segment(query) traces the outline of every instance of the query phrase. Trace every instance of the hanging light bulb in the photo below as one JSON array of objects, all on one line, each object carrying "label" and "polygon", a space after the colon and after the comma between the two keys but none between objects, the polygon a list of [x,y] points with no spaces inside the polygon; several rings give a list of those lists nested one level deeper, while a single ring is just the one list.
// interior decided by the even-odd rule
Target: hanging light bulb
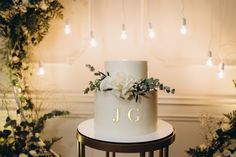
[{"label": "hanging light bulb", "polygon": [[213,65],[212,52],[210,50],[208,53],[208,58],[206,62],[207,66],[212,67]]},{"label": "hanging light bulb", "polygon": [[219,69],[218,76],[221,80],[222,79],[224,78],[224,63],[222,61],[219,65]]},{"label": "hanging light bulb", "polygon": [[155,33],[152,27],[152,23],[150,22],[149,21],[148,28],[148,35],[150,39],[154,39],[155,37]]},{"label": "hanging light bulb", "polygon": [[182,25],[180,31],[181,34],[186,35],[187,33],[187,23],[186,18],[183,17],[182,21]]},{"label": "hanging light bulb", "polygon": [[67,36],[68,35],[71,33],[71,28],[70,24],[69,19],[66,19],[64,30],[64,32]]},{"label": "hanging light bulb", "polygon": [[97,46],[97,43],[94,37],[93,31],[91,31],[90,34],[90,46],[94,48]]},{"label": "hanging light bulb", "polygon": [[125,24],[122,24],[122,29],[120,37],[122,40],[126,40],[128,36],[127,33],[125,26]]},{"label": "hanging light bulb", "polygon": [[44,70],[41,60],[40,62],[39,60],[38,65],[37,75],[42,76],[45,74],[45,70]]}]

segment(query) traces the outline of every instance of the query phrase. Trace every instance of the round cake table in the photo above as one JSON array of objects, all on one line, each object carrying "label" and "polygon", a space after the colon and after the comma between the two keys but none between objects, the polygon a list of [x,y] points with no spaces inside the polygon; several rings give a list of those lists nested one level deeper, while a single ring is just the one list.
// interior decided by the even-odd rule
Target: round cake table
[{"label": "round cake table", "polygon": [[172,125],[162,120],[158,119],[157,131],[150,134],[145,135],[136,137],[129,138],[125,140],[115,140],[117,141],[109,140],[104,138],[100,138],[96,137],[94,127],[94,119],[90,119],[81,123],[77,128],[77,149],[78,157],[85,157],[85,146],[104,151],[106,152],[106,157],[109,157],[110,153],[114,157],[116,152],[123,153],[139,153],[141,157],[145,157],[147,151],[148,157],[152,157],[154,156],[154,152],[155,150],[159,150],[159,157],[168,157],[169,155],[169,145],[170,145],[174,142],[175,138],[175,131]]}]

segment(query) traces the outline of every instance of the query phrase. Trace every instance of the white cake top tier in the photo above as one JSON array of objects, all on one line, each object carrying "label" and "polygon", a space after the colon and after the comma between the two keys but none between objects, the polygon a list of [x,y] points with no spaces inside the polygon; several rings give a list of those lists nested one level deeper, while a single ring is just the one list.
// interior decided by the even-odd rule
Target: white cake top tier
[{"label": "white cake top tier", "polygon": [[118,73],[124,73],[128,75],[130,75],[134,77],[139,79],[148,77],[147,76],[147,61],[140,61],[122,60],[117,60],[113,61],[106,61],[105,64],[105,71],[108,72],[109,72],[110,76],[114,76]]}]

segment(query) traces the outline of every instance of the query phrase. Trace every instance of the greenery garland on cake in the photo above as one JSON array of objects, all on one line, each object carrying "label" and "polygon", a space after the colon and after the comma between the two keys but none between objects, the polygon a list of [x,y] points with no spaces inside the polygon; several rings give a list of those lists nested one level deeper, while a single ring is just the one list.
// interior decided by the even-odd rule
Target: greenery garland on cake
[{"label": "greenery garland on cake", "polygon": [[235,110],[230,113],[226,114],[224,114],[224,118],[220,119],[221,120],[216,120],[216,129],[214,126],[214,121],[210,119],[216,119],[212,117],[208,117],[206,118],[208,119],[203,122],[203,127],[207,129],[205,135],[207,142],[207,144],[202,144],[194,148],[190,148],[185,152],[192,157],[236,157],[236,110]]},{"label": "greenery garland on cake", "polygon": [[140,96],[144,96],[148,92],[160,90],[166,91],[165,92],[174,94],[175,90],[168,86],[163,85],[165,84],[160,83],[159,79],[149,78],[142,79],[140,80],[136,80],[135,78],[124,75],[121,73],[116,76],[111,77],[109,73],[105,73],[98,71],[96,71],[94,67],[92,65],[88,64],[85,66],[89,68],[91,72],[94,72],[94,75],[98,77],[95,81],[90,81],[89,83],[89,87],[87,87],[84,91],[85,95],[86,94],[90,91],[111,91],[117,96],[123,99],[130,99],[134,98],[136,102],[138,101],[139,97]]},{"label": "greenery garland on cake", "polygon": [[59,138],[53,138],[49,140],[42,140],[41,133],[44,128],[46,121],[54,117],[68,114],[68,111],[58,111],[56,110],[41,116],[39,115],[37,106],[34,104],[27,81],[27,76],[31,75],[29,63],[30,51],[32,48],[40,43],[48,32],[51,20],[55,18],[62,18],[63,5],[57,0],[0,0],[0,51],[1,63],[3,67],[0,69],[8,74],[10,81],[10,87],[6,90],[12,90],[14,94],[17,107],[16,116],[9,115],[8,110],[8,99],[2,100],[2,106],[4,106],[8,114],[5,122],[4,129],[0,131],[0,157],[29,157],[33,156],[44,157],[48,156],[49,157],[56,156],[51,149],[51,147]]}]

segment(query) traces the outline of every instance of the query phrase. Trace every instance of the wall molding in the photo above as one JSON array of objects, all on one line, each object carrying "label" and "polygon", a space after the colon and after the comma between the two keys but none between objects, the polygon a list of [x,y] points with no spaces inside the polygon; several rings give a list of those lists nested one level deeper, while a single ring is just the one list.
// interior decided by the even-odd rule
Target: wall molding
[{"label": "wall molding", "polygon": [[[204,105],[214,105],[225,104],[229,105],[236,104],[236,95],[185,95],[169,95],[167,96],[163,95],[159,95],[158,98],[159,104],[184,105],[199,105],[197,106]],[[79,103],[90,103],[94,102],[94,95],[92,94],[85,94],[77,92],[64,92],[44,91],[40,91],[42,92],[36,91],[32,91],[32,96],[33,98],[49,100],[50,101],[67,101]],[[7,99],[14,99],[14,95],[10,93],[7,93],[5,97]],[[3,94],[0,93],[0,100],[4,98]],[[51,93],[49,94],[44,94],[46,93]]]},{"label": "wall molding", "polygon": [[[169,121],[188,122],[198,122],[201,114],[206,113],[210,113],[214,115],[214,116],[218,116],[222,114],[222,113],[226,113],[236,109],[236,95],[219,95],[197,96],[178,96],[174,95],[168,96],[162,96],[160,95],[158,99],[158,118]],[[42,111],[46,112],[55,109],[68,110],[72,113],[66,118],[73,118],[80,119],[78,118],[87,119],[93,117],[94,101],[94,95],[85,95],[80,93],[70,92],[63,93],[61,92],[55,92],[52,94],[47,94],[47,97],[43,98],[37,95],[42,95],[41,92],[34,91],[32,94],[33,98],[39,102],[41,101],[46,104]],[[9,102],[14,102],[14,96],[11,94],[6,94],[5,98],[9,101]],[[16,105],[13,103],[11,103],[8,107],[10,111],[14,111],[16,109]],[[0,95],[0,100],[4,99],[3,95]],[[0,107],[1,111],[3,109]]]}]

